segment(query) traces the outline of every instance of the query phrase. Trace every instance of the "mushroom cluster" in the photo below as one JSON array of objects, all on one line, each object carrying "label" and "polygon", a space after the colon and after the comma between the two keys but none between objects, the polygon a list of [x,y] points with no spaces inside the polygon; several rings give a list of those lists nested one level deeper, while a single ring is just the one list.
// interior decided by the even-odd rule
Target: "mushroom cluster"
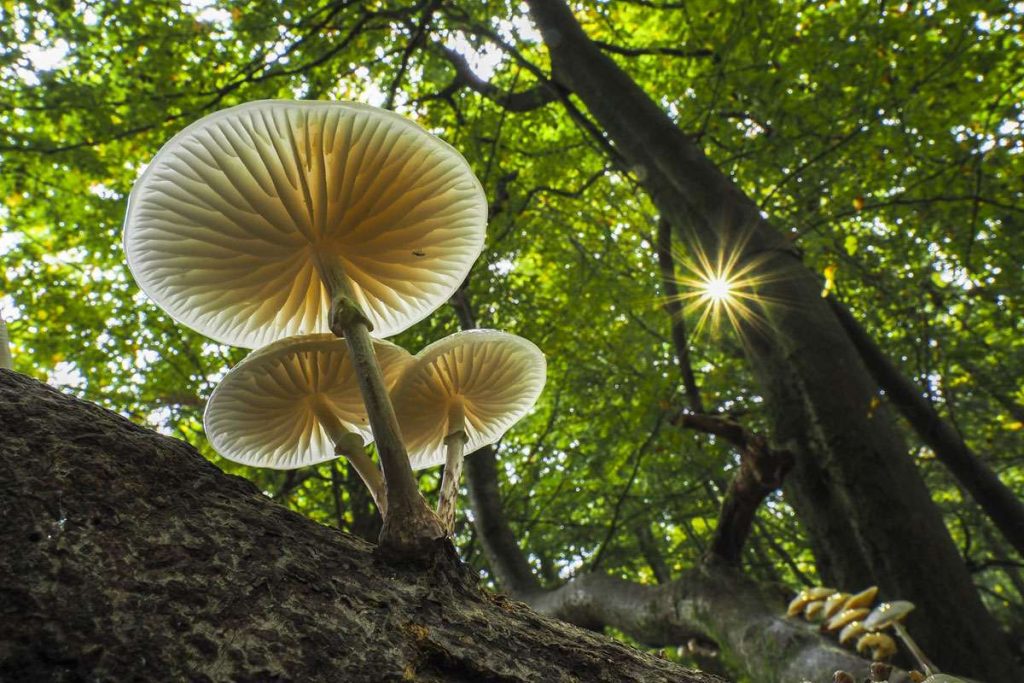
[{"label": "mushroom cluster", "polygon": [[812,587],[800,591],[788,605],[787,616],[794,617],[801,616],[810,622],[821,622],[821,630],[829,632],[838,632],[839,644],[845,644],[856,638],[856,651],[861,654],[869,654],[875,662],[888,662],[897,652],[896,641],[884,630],[891,629],[903,643],[923,671],[921,678],[935,674],[939,671],[911,637],[902,622],[915,607],[910,601],[883,602],[871,608],[878,593],[878,586],[872,586],[856,594],[852,595],[824,587]]},{"label": "mushroom cluster", "polygon": [[[209,399],[204,422],[212,444],[226,458],[252,465],[288,470],[344,455],[364,480],[384,518],[381,549],[406,558],[451,533],[463,453],[493,442],[532,407],[544,386],[544,354],[524,339],[491,330],[455,335],[430,345],[415,357],[382,339],[421,321],[451,297],[483,249],[487,210],[483,189],[459,152],[400,115],[360,104],[335,102],[256,101],[213,113],[182,130],[160,150],[131,190],[123,240],[129,266],[141,289],[175,319],[220,343],[258,349],[228,373]],[[412,469],[447,462],[437,516],[420,494]],[[381,470],[363,448],[374,440]],[[390,392],[401,405],[396,415]]]}]

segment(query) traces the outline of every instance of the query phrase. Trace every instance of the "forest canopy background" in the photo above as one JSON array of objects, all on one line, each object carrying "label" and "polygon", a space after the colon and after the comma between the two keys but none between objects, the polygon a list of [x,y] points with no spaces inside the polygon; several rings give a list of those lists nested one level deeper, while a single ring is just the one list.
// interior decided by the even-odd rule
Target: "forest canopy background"
[{"label": "forest canopy background", "polygon": [[[550,67],[548,51],[522,5],[502,2],[5,2],[0,5],[0,308],[10,327],[16,368],[194,444],[224,469],[251,478],[271,496],[316,520],[373,538],[374,517],[358,481],[336,463],[291,473],[248,469],[221,460],[207,447],[200,422],[205,398],[243,350],[220,346],[175,323],[141,294],[124,265],[120,228],[131,185],[160,145],[189,122],[217,109],[260,98],[342,99],[386,106],[415,119],[463,152],[482,181],[492,206],[487,245],[463,292],[479,323],[533,339],[549,358],[548,387],[535,411],[498,446],[503,507],[532,568],[546,587],[596,569],[649,584],[696,564],[706,551],[726,482],[740,462],[728,443],[672,426],[670,419],[686,406],[656,254],[658,211],[642,187],[647,169],[619,164],[576,96],[554,97],[540,85]],[[596,2],[575,6],[580,24],[783,232],[833,296],[841,300],[933,405],[1018,495],[1024,488],[1024,325],[1022,321],[1024,90],[1021,48],[1024,5],[1004,2],[825,3]],[[1024,633],[1024,580],[1018,558],[914,432],[903,426],[911,454],[985,602],[1006,630]],[[725,319],[698,325],[705,303],[686,311],[691,363],[705,408],[730,413],[751,430],[771,434],[764,398],[744,356],[745,338]],[[796,587],[820,581],[806,532],[784,496],[775,494],[760,507],[742,562],[750,577]],[[447,307],[394,340],[413,351],[460,328],[456,309]],[[465,559],[490,580],[491,573],[472,524],[460,525],[457,543]],[[701,269],[697,253],[678,242],[674,249],[684,297]],[[437,489],[437,470],[421,476],[425,492]],[[487,87],[523,95],[503,100]]]}]

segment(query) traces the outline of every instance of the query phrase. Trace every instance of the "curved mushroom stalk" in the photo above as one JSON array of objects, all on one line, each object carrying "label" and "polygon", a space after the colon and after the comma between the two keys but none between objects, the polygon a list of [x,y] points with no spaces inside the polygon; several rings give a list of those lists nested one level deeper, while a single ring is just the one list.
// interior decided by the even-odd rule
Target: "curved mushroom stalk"
[{"label": "curved mushroom stalk", "polygon": [[865,630],[875,632],[880,631],[891,626],[901,640],[917,661],[925,675],[930,676],[939,672],[938,668],[931,662],[908,633],[902,623],[909,613],[915,609],[914,603],[904,600],[880,603],[864,620],[862,624]]},{"label": "curved mushroom stalk", "polygon": [[911,653],[921,668],[922,672],[927,676],[932,676],[939,673],[939,669],[934,665],[912,638],[902,623],[896,621],[892,624],[896,634]]},{"label": "curved mushroom stalk", "polygon": [[10,351],[8,331],[5,320],[0,315],[0,368],[4,369],[13,370],[13,361]]},{"label": "curved mushroom stalk", "polygon": [[416,357],[416,363],[407,370],[395,386],[394,395],[413,468],[420,469],[446,463],[437,510],[448,532],[452,529],[464,453],[471,452],[496,441],[533,407],[543,388],[546,376],[546,363],[542,352],[526,339],[494,330],[471,330],[446,337],[424,348]]},{"label": "curved mushroom stalk", "polygon": [[341,421],[322,400],[316,400],[314,407],[314,411],[335,447],[335,453],[346,458],[359,475],[369,491],[382,517],[387,515],[386,487],[381,472],[365,452],[363,439],[360,435],[345,428]]},{"label": "curved mushroom stalk", "polygon": [[370,334],[371,324],[354,299],[347,275],[338,260],[317,259],[317,267],[329,296],[329,325],[332,332],[346,342],[369,419],[386,483],[373,493],[384,518],[379,545],[387,552],[401,557],[416,556],[424,544],[446,536],[445,527],[430,509],[418,488],[399,429],[398,422],[381,370],[374,353]]},{"label": "curved mushroom stalk", "polygon": [[457,397],[450,403],[448,414],[448,429],[444,440],[446,456],[437,510],[438,515],[448,533],[452,534],[454,530],[454,521],[460,481],[464,458],[464,449],[468,439],[465,429],[465,413],[463,401]]}]

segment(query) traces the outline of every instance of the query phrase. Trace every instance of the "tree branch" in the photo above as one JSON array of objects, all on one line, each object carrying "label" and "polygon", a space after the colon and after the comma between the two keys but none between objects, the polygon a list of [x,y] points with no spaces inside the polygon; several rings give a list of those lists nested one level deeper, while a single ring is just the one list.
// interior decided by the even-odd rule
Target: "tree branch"
[{"label": "tree branch", "polygon": [[688,50],[677,48],[658,46],[635,47],[631,46],[620,46],[601,41],[594,40],[594,44],[604,51],[625,56],[662,55],[686,58],[713,58],[717,63],[718,57],[712,50],[705,48],[697,48]]},{"label": "tree branch", "polygon": [[996,473],[967,446],[954,427],[941,417],[932,405],[924,397],[921,390],[891,362],[847,309],[830,295],[827,300],[836,316],[849,336],[872,375],[890,400],[907,420],[923,442],[927,444],[960,484],[969,491],[975,501],[1015,549],[1024,556],[1024,503],[1001,481]]},{"label": "tree branch", "polygon": [[[464,56],[453,49],[440,45],[439,50],[455,69],[457,78],[441,92],[450,94],[464,86],[486,97],[508,111],[523,112],[540,108],[559,99],[558,91],[553,83],[546,81],[527,90],[516,92],[506,92],[475,74]],[[432,99],[440,96],[435,94]]]},{"label": "tree branch", "polygon": [[656,250],[664,297],[663,308],[670,318],[671,324],[671,336],[685,391],[690,409],[696,413],[704,413],[705,409],[700,392],[697,386],[690,358],[689,346],[682,305],[676,279],[675,264],[672,252],[672,227],[666,218],[660,217],[657,224]]}]

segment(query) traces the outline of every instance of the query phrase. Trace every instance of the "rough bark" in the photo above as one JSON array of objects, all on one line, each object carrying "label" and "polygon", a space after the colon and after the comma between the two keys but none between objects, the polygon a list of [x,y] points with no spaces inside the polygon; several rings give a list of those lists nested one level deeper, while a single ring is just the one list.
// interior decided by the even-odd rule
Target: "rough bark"
[{"label": "rough bark", "polygon": [[923,392],[896,367],[846,308],[830,296],[829,302],[842,325],[847,331],[865,363],[889,400],[907,420],[918,435],[933,451],[938,459],[967,491],[1011,545],[1024,557],[1024,502],[998,476],[989,466],[970,449],[953,426],[941,417],[931,403],[924,398]]},{"label": "rough bark", "polygon": [[463,572],[444,562],[425,570],[381,563],[368,543],[305,519],[268,500],[250,482],[221,473],[188,445],[137,426],[112,413],[64,395],[27,377],[0,369],[0,510],[0,679],[24,681],[72,680],[593,681],[684,681],[712,683],[714,677],[693,672],[602,637],[536,614],[523,605],[479,592]]},{"label": "rough bark", "polygon": [[1013,668],[1009,651],[996,623],[987,612],[889,413],[868,410],[876,385],[845,332],[820,296],[818,277],[805,267],[786,238],[763,218],[757,206],[725,176],[624,71],[587,38],[565,3],[554,0],[529,0],[530,11],[550,52],[554,80],[580,98],[620,155],[635,171],[654,202],[682,240],[714,256],[721,250],[741,250],[739,264],[758,261],[758,272],[772,276],[759,289],[765,301],[782,303],[764,307],[765,330],[747,329],[746,353],[767,403],[774,438],[795,453],[796,461],[785,490],[807,528],[822,569],[843,588],[854,589],[877,582],[886,597],[910,599],[920,608],[913,625],[923,644],[945,667],[994,680],[1008,680]]}]

